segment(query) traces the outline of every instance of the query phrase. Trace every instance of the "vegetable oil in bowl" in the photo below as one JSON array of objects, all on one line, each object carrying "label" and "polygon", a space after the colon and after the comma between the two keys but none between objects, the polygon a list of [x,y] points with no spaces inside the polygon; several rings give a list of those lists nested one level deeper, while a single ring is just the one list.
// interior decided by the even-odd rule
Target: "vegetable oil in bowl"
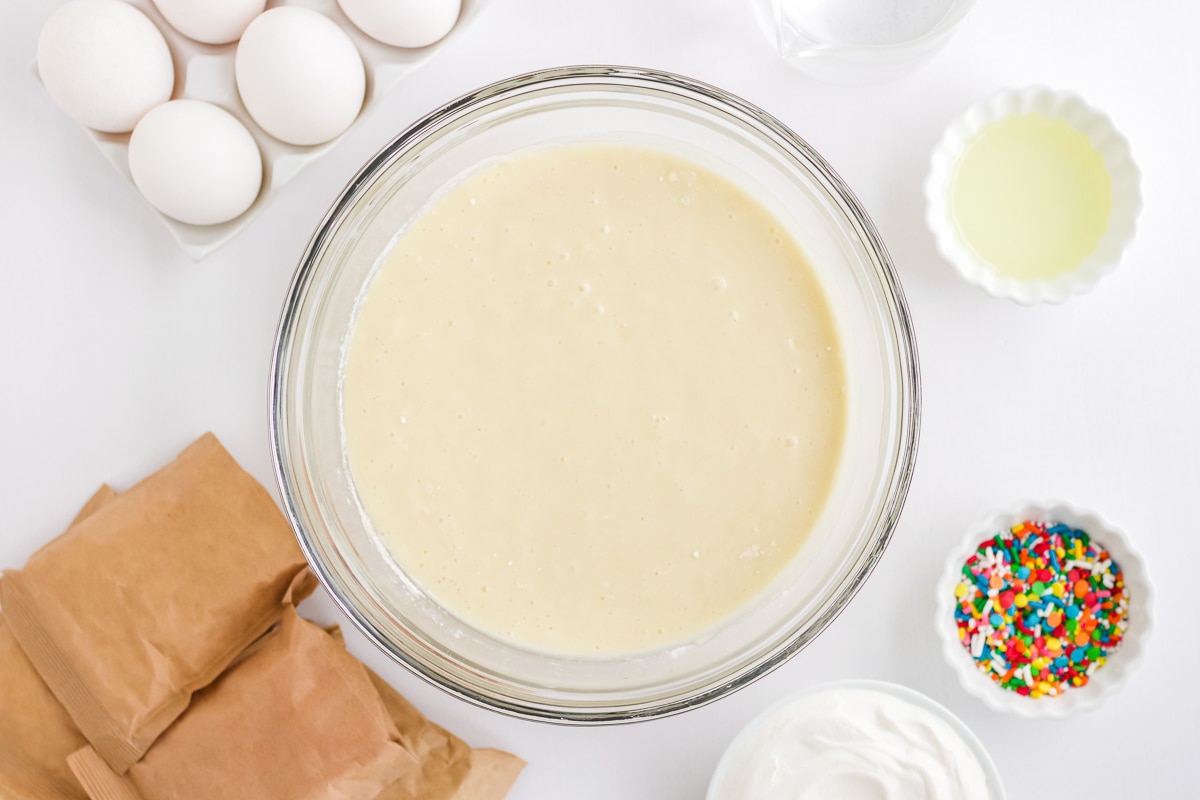
[{"label": "vegetable oil in bowl", "polygon": [[950,209],[962,242],[979,260],[1002,275],[1024,281],[1050,280],[1075,269],[1095,250],[1107,230],[1113,205],[1112,181],[1103,158],[1086,133],[1079,132],[1066,121],[1039,113],[1008,116],[983,128],[966,146],[953,175],[950,190]]}]

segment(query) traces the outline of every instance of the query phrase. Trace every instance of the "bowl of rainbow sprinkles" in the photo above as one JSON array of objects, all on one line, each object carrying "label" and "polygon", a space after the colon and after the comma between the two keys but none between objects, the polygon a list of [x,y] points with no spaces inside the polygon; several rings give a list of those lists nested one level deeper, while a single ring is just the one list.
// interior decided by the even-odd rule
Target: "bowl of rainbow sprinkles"
[{"label": "bowl of rainbow sprinkles", "polygon": [[1060,717],[1095,708],[1119,689],[1142,658],[1153,624],[1153,589],[1143,559],[1125,533],[1096,514],[1061,502],[1043,503],[1024,502],[973,525],[950,555],[937,586],[936,625],[943,655],[964,688],[994,710],[1030,717]]}]

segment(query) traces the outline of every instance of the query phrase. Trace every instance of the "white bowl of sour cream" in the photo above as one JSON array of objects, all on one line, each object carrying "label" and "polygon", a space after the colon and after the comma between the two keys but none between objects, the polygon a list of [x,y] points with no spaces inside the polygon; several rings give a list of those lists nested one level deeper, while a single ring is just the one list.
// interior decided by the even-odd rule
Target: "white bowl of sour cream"
[{"label": "white bowl of sour cream", "polygon": [[998,771],[980,742],[961,720],[928,697],[898,684],[867,680],[846,680],[819,685],[789,696],[764,711],[735,738],[720,761],[708,788],[707,800],[790,800],[832,797],[847,800],[922,798],[929,800],[1004,800],[1005,794]]}]

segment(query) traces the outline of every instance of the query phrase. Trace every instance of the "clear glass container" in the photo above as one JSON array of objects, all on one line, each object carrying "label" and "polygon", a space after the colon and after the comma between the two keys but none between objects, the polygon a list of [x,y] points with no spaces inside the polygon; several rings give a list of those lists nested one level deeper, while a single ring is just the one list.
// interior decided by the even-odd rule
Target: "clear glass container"
[{"label": "clear glass container", "polygon": [[938,52],[977,0],[753,0],[761,27],[787,62],[808,75],[834,83],[855,84],[890,80],[910,73]]},{"label": "clear glass container", "polygon": [[[588,724],[630,721],[672,714],[717,699],[760,677],[803,648],[836,617],[867,578],[892,536],[909,484],[915,458],[919,416],[919,378],[913,331],[895,270],[874,225],[839,177],[810,146],[768,114],[718,89],[667,73],[615,67],[575,67],[543,71],[505,80],[458,99],[420,120],[369,161],[333,205],[310,241],[288,294],[276,342],[270,397],[272,447],[284,505],[313,569],[353,622],[386,653],[435,684],[471,702],[527,718]],[[637,653],[610,657],[570,657],[531,650],[472,627],[445,610],[408,577],[383,545],[360,506],[345,454],[340,404],[343,357],[358,300],[398,233],[444,188],[483,164],[519,151],[578,141],[631,143],[670,150],[726,175],[763,201],[802,244],[825,286],[839,323],[848,376],[849,434],[833,493],[814,533],[784,573],[744,610],[692,639]]]}]

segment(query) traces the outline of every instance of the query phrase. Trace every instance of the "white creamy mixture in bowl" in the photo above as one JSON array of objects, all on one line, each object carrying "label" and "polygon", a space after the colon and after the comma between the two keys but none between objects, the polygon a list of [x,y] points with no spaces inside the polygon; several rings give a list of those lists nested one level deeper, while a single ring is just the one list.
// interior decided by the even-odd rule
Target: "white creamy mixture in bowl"
[{"label": "white creamy mixture in bowl", "polygon": [[405,229],[365,290],[345,355],[342,408],[348,463],[364,512],[401,569],[428,595],[461,619],[508,641],[565,655],[620,655],[685,642],[746,606],[796,557],[820,518],[840,468],[848,393],[841,343],[830,306],[800,247],[765,208],[727,179],[666,151],[629,145],[571,144],[520,154],[466,177]]},{"label": "white creamy mixture in bowl", "polygon": [[817,686],[784,699],[753,720],[734,740],[719,763],[709,787],[707,800],[918,800],[1004,800],[1005,795],[998,772],[977,738],[948,710],[921,694],[898,685],[879,681],[849,680]]},{"label": "white creamy mixture in bowl", "polygon": [[276,349],[271,397],[273,446],[284,504],[314,569],[349,616],[384,651],[438,685],[473,702],[525,717],[577,723],[619,722],[676,713],[733,691],[788,659],[827,626],[868,576],[895,527],[915,458],[920,395],[913,333],[893,267],[869,219],[829,165],[778,121],[722,91],[669,74],[619,68],[577,67],[536,73],[496,84],[446,106],[410,128],[368,164],[333,207],[311,242],[288,295]]}]

